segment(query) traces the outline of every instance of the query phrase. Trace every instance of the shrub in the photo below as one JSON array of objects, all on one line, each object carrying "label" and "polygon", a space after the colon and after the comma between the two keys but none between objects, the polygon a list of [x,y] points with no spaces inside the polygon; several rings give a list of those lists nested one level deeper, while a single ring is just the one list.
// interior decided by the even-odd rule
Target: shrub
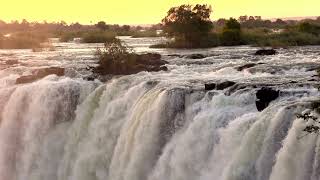
[{"label": "shrub", "polygon": [[116,40],[116,34],[112,32],[95,31],[91,32],[88,32],[83,34],[81,41],[83,43],[100,43],[111,42],[115,42]]},{"label": "shrub", "polygon": [[312,34],[295,31],[288,31],[278,34],[274,34],[270,35],[263,39],[260,39],[260,44],[266,46],[279,47],[279,46],[283,47],[292,46],[314,45],[319,45],[320,43],[320,36],[316,36]]},{"label": "shrub", "polygon": [[191,42],[186,40],[182,38],[180,39],[176,39],[172,41],[165,43],[151,45],[150,48],[178,48],[176,49],[183,48],[204,48],[220,46],[218,45],[220,44],[218,35],[214,33],[210,33],[206,36],[199,37],[198,42]]},{"label": "shrub", "polygon": [[74,33],[65,33],[61,35],[59,39],[60,42],[66,42],[73,41],[75,37],[76,37]]},{"label": "shrub", "polygon": [[230,18],[226,23],[222,31],[221,37],[220,40],[222,45],[231,46],[236,45],[240,45],[242,44],[241,37],[241,28],[240,24],[236,19],[232,18]]},{"label": "shrub", "polygon": [[115,72],[121,72],[126,70],[127,66],[131,66],[136,63],[135,62],[135,58],[133,58],[134,53],[133,53],[131,49],[125,45],[123,45],[119,39],[113,39],[113,40],[105,42],[104,47],[103,49],[97,49],[96,54],[98,58],[98,65],[99,65],[95,72],[102,74],[108,73],[113,74],[118,74]]},{"label": "shrub", "polygon": [[241,39],[241,34],[240,30],[234,29],[227,29],[223,30],[223,31],[221,35],[221,39],[220,40],[222,45],[229,46],[240,45],[242,44]]},{"label": "shrub", "polygon": [[158,71],[167,70],[167,68],[163,66],[168,62],[161,60],[161,55],[156,53],[136,54],[132,49],[125,45],[120,42],[122,41],[116,39],[111,42],[106,42],[103,49],[98,49],[96,53],[98,60],[98,67],[94,68],[94,72],[103,75],[109,74],[118,75],[125,75],[137,73],[143,71]]},{"label": "shrub", "polygon": [[304,22],[298,25],[298,30],[301,32],[308,33],[316,35],[320,35],[320,26],[315,24],[313,24],[306,22]]}]

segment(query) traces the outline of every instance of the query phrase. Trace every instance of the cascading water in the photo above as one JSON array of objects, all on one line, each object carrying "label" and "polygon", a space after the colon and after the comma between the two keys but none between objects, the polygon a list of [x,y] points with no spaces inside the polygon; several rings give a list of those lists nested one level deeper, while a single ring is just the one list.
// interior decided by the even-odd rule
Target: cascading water
[{"label": "cascading water", "polygon": [[[290,79],[294,75],[296,79],[303,79],[309,72],[300,76],[296,71],[287,71],[280,75],[256,72],[238,72],[227,63],[220,65],[226,60],[217,58],[211,63],[217,63],[212,70],[211,65],[175,64],[169,65],[169,73],[143,73],[115,78],[106,83],[85,81],[80,78],[57,77],[53,75],[32,83],[21,85],[13,85],[9,76],[0,77],[5,83],[0,88],[0,180],[205,180],[320,180],[320,140],[316,134],[306,135],[303,129],[309,123],[295,116],[310,107],[311,103],[317,100],[318,92],[313,86],[294,87],[285,87],[281,89],[280,97],[260,113],[255,106],[257,88],[251,86],[235,89],[204,91],[203,82],[212,79],[232,79],[239,82],[249,82],[254,85],[257,81],[276,82],[278,77]],[[267,58],[263,61],[273,61]],[[173,58],[172,62],[179,61]]]},{"label": "cascading water", "polygon": [[2,111],[2,119],[0,133],[0,169],[1,179],[16,180],[30,179],[35,180],[100,180],[104,179],[119,180],[156,180],[167,179],[171,180],[216,179],[226,180],[285,179],[318,179],[318,139],[316,135],[311,135],[300,141],[296,138],[302,133],[303,121],[296,118],[295,113],[300,112],[308,100],[300,102],[285,100],[274,103],[262,112],[256,112],[254,90],[227,96],[217,91],[213,96],[212,92],[194,91],[187,87],[166,87],[161,83],[144,81],[131,77],[118,79],[94,89],[96,85],[68,79],[56,80],[45,80],[19,87],[12,91]]}]

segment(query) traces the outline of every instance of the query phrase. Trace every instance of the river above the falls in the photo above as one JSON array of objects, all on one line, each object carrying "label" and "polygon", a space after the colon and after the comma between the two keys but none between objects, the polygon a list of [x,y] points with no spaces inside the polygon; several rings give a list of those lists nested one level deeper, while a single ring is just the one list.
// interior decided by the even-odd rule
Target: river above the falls
[{"label": "river above the falls", "polygon": [[[316,69],[320,67],[320,46],[293,47],[286,49],[277,49],[278,54],[270,56],[254,56],[257,47],[244,46],[186,50],[162,49],[150,49],[149,46],[164,41],[160,38],[140,38],[120,37],[123,41],[138,53],[151,52],[160,53],[167,64],[168,71],[146,72],[125,76],[117,76],[106,82],[84,80],[92,74],[87,68],[96,64],[95,50],[103,44],[60,43],[55,39],[51,39],[55,50],[35,52],[28,50],[0,50],[0,180],[211,180],[320,180],[320,140],[317,134],[306,135],[303,130],[306,126],[317,122],[306,122],[296,115],[307,111],[319,116],[312,108],[312,104],[319,101],[319,79],[316,75]],[[65,69],[65,76],[50,75],[31,83],[16,84],[16,78],[30,74],[34,70],[46,67],[59,67]],[[257,91],[265,86],[279,92],[279,96],[260,112],[256,108]],[[231,80],[235,85],[221,89],[205,90],[205,84],[226,82]],[[204,56],[201,58],[192,58],[191,56]]]}]

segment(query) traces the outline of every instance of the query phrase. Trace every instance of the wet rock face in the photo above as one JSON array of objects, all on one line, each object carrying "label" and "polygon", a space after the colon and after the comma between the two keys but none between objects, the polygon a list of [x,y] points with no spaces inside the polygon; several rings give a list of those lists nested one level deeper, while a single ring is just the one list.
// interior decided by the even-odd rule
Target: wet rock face
[{"label": "wet rock face", "polygon": [[258,111],[263,111],[267,106],[268,108],[269,103],[274,100],[278,98],[280,93],[280,91],[273,90],[272,88],[266,88],[264,87],[257,91],[256,96],[257,97],[256,106]]},{"label": "wet rock face", "polygon": [[214,83],[207,83],[209,84],[205,84],[205,90],[214,90],[216,88],[216,84]]},{"label": "wet rock face", "polygon": [[31,75],[22,76],[18,78],[17,77],[16,84],[20,84],[29,83],[33,82],[37,80],[45,77],[49,75],[54,74],[58,76],[64,76],[65,72],[65,70],[64,68],[56,67],[50,67],[46,68],[43,68],[34,70]]},{"label": "wet rock face", "polygon": [[186,58],[193,59],[202,59],[206,58],[206,56],[202,54],[193,54],[186,56]]},{"label": "wet rock face", "polygon": [[209,83],[205,84],[205,90],[215,90],[213,89],[219,90],[223,90],[236,84],[236,82],[230,81],[221,81],[223,82],[213,83]]},{"label": "wet rock face", "polygon": [[262,49],[257,51],[256,50],[255,55],[261,55],[259,56],[268,55],[274,55],[278,52],[276,50],[272,49]]},{"label": "wet rock face", "polygon": [[150,72],[155,71],[167,71],[167,67],[163,66],[168,63],[168,62],[161,59],[161,55],[156,53],[148,53],[144,54],[136,54],[132,55],[129,57],[133,61],[128,62],[124,62],[121,64],[119,64],[117,68],[114,68],[114,66],[109,64],[101,65],[92,71],[95,73],[99,75],[127,75],[134,74],[138,73],[142,71],[146,71]]},{"label": "wet rock face", "polygon": [[245,69],[247,69],[253,67],[257,65],[256,63],[249,63],[238,67],[236,67],[236,70],[241,71]]},{"label": "wet rock face", "polygon": [[216,87],[217,90],[222,90],[232,86],[236,84],[235,82],[231,81],[223,81],[225,82],[218,83]]}]

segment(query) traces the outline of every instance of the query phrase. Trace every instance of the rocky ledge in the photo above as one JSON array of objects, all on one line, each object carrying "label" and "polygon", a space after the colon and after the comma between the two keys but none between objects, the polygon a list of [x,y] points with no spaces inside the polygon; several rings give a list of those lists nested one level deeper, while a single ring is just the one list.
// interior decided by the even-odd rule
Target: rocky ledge
[{"label": "rocky ledge", "polygon": [[20,84],[29,83],[33,82],[37,80],[45,77],[49,75],[54,74],[58,76],[64,76],[65,72],[65,70],[64,68],[56,67],[45,67],[47,68],[42,68],[34,70],[33,70],[31,74],[29,75],[20,76],[20,77],[16,79],[16,84]]},{"label": "rocky ledge", "polygon": [[163,65],[168,64],[168,62],[161,59],[161,55],[156,53],[147,53],[145,54],[132,54],[124,59],[116,60],[118,62],[112,64],[109,62],[100,63],[97,67],[93,69],[94,74],[103,75],[127,75],[134,74],[138,73],[142,71],[146,71],[150,72],[155,71],[167,71],[167,67]]},{"label": "rocky ledge", "polygon": [[277,54],[277,51],[274,49],[261,49],[257,51],[256,50],[255,55],[261,55],[259,56],[268,55],[273,55]]}]

